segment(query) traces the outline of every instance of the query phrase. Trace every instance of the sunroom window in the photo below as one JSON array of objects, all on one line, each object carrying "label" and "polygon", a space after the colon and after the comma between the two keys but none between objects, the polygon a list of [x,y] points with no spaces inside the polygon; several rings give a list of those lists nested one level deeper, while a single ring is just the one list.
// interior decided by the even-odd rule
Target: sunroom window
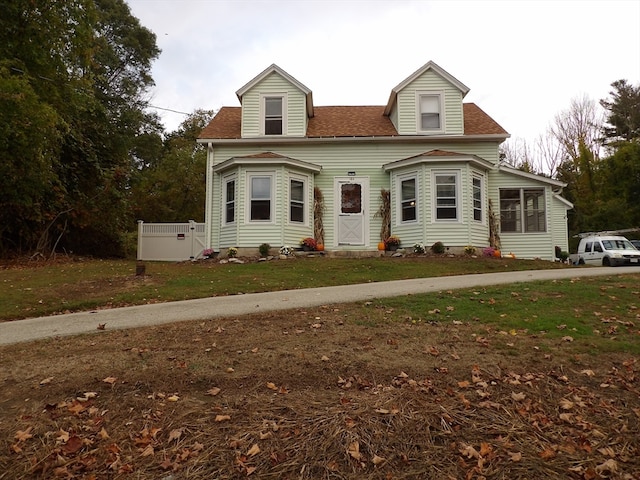
[{"label": "sunroom window", "polygon": [[546,232],[546,214],[544,189],[524,189],[500,189],[500,220],[502,232],[525,233]]}]

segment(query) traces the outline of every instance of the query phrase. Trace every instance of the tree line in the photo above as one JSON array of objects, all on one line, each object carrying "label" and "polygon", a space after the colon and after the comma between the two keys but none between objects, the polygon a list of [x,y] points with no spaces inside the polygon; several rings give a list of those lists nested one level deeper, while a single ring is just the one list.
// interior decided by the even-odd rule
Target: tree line
[{"label": "tree line", "polygon": [[[215,113],[209,110],[195,110],[175,131],[166,133],[156,113],[150,113],[148,98],[152,86],[151,65],[160,53],[154,33],[140,24],[124,0],[17,0],[0,2],[0,257],[29,254],[48,257],[57,252],[112,256],[126,255],[138,218],[148,222],[202,221],[204,217],[206,150],[194,140]],[[524,170],[545,174],[567,183],[564,196],[575,205],[569,217],[570,233],[640,226],[640,87],[621,80],[614,82],[609,97],[599,102],[606,115],[601,118],[596,103],[586,98],[574,100],[568,110],[557,115],[547,134],[536,141],[535,147],[509,140],[502,149],[505,160]]]},{"label": "tree line", "polygon": [[[640,228],[640,85],[632,85],[626,80],[618,80],[612,83],[608,97],[597,102],[585,96],[574,98],[567,109],[557,114],[547,130],[532,145],[522,141],[507,141],[501,154],[505,160],[520,169],[549,176],[566,183],[563,194],[575,207],[569,211],[568,223],[571,243],[575,248],[577,241],[573,235],[581,232]],[[640,232],[628,234],[634,238],[640,238]]]}]

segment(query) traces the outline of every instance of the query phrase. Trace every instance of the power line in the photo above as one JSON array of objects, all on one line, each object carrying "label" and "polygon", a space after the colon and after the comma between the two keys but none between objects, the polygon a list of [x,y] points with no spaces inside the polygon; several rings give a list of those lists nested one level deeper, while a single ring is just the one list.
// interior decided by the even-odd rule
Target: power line
[{"label": "power line", "polygon": [[148,108],[152,108],[160,110],[167,111],[179,114],[186,115],[190,115],[190,113],[184,112],[179,111],[167,108],[160,107],[152,105],[147,105]]}]

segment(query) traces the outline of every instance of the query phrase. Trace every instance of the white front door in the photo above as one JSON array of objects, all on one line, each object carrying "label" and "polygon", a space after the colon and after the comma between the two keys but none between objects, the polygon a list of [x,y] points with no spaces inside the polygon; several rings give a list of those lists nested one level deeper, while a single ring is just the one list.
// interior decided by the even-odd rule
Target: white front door
[{"label": "white front door", "polygon": [[337,245],[366,245],[368,238],[366,234],[368,226],[368,220],[367,216],[368,206],[368,189],[369,183],[368,178],[347,177],[347,178],[335,178],[336,202],[336,209]]}]

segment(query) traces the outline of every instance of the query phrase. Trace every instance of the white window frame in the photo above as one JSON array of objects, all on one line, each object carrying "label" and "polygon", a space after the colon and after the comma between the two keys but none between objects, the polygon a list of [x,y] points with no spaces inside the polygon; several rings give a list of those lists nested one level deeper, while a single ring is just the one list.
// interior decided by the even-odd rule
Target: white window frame
[{"label": "white window frame", "polygon": [[[472,206],[472,220],[476,222],[484,224],[484,207],[485,203],[484,186],[484,178],[482,175],[474,174],[473,173],[472,178],[471,186],[472,190],[471,200]],[[476,191],[479,191],[480,197],[479,202],[479,206],[476,206]],[[476,219],[476,212],[479,212],[480,220]],[[475,181],[479,181],[479,186],[475,186]]]},{"label": "white window frame", "polygon": [[[287,93],[260,93],[260,134],[263,136],[272,137],[287,136]],[[280,98],[282,101],[282,134],[268,134],[265,132],[266,114],[266,98]]]},{"label": "white window frame", "polygon": [[[549,229],[548,224],[549,218],[548,214],[546,189],[543,187],[505,187],[499,189],[500,227],[501,233],[510,234],[533,234],[537,233],[542,234],[547,233]],[[519,229],[507,230],[503,230],[503,221],[502,192],[505,190],[519,190],[519,208],[516,212],[516,222],[520,221]],[[543,201],[542,209],[527,209],[525,202],[525,191],[540,191],[542,194],[537,197]],[[541,212],[543,216],[543,229],[529,230],[529,222],[527,222],[528,217],[534,214],[540,215]],[[537,220],[536,224],[541,223]]]},{"label": "white window frame", "polygon": [[[223,216],[222,223],[225,225],[231,225],[236,223],[238,211],[237,207],[238,193],[238,188],[237,175],[233,174],[223,178]],[[228,184],[234,182],[234,199],[230,202],[227,195],[228,191]],[[228,221],[227,217],[228,205],[233,202],[233,221]]]},{"label": "white window frame", "polygon": [[[245,222],[252,224],[271,224],[275,223],[275,172],[269,171],[252,171],[247,172],[246,181],[246,195]],[[270,189],[269,194],[270,208],[269,219],[259,219],[253,220],[251,217],[252,212],[251,211],[252,202],[254,199],[252,196],[252,187],[254,178],[268,178]]]},{"label": "white window frame", "polygon": [[[434,170],[432,173],[432,223],[459,223],[462,221],[461,210],[461,195],[460,180],[461,174],[460,170]],[[438,176],[455,176],[455,181],[454,185],[455,187],[455,218],[446,218],[438,219],[438,203],[437,180]]]},{"label": "white window frame", "polygon": [[[308,181],[308,177],[303,175],[291,174],[288,181],[288,222],[293,225],[304,226],[308,225]],[[292,192],[291,185],[292,181],[302,182],[303,188],[303,193],[302,202],[297,202],[302,204],[303,218],[302,222],[292,220],[291,215],[291,207],[295,200],[291,196]]]},{"label": "white window frame", "polygon": [[[418,223],[419,219],[419,186],[417,173],[416,171],[396,176],[396,188],[397,194],[396,211],[397,225],[415,224]],[[403,220],[403,206],[404,200],[402,196],[402,182],[414,180],[415,184],[414,209],[415,207],[415,219],[411,220]]]},{"label": "white window frame", "polygon": [[[416,91],[416,128],[418,133],[425,134],[432,134],[443,133],[445,130],[445,96],[443,91]],[[422,101],[423,97],[431,97],[437,99],[439,108],[439,128],[422,128]]]}]

